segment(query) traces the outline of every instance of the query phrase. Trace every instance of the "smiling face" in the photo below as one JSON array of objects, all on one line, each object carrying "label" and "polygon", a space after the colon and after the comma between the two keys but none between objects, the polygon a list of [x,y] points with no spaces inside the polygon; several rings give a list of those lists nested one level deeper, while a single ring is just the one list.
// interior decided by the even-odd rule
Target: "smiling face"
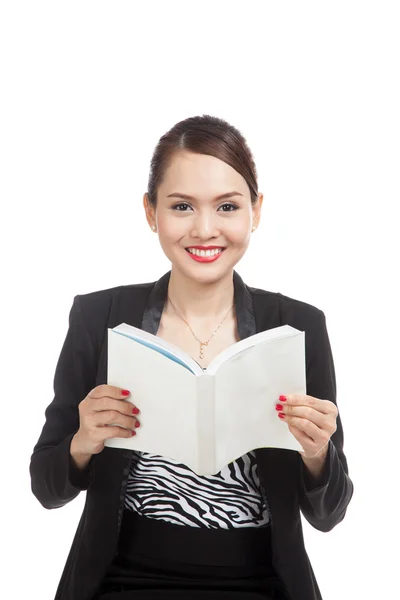
[{"label": "smiling face", "polygon": [[[147,204],[147,193],[144,197],[144,203],[147,219],[150,225],[156,224],[161,247],[173,266],[188,276],[204,281],[209,281],[220,277],[224,273],[230,272],[243,256],[249,244],[252,227],[258,224],[263,196],[260,194],[256,204],[252,206],[249,188],[244,178],[226,163],[212,156],[183,151],[176,154],[157,193],[157,206],[155,211]],[[192,256],[187,249],[195,246],[224,248],[217,258]]]}]

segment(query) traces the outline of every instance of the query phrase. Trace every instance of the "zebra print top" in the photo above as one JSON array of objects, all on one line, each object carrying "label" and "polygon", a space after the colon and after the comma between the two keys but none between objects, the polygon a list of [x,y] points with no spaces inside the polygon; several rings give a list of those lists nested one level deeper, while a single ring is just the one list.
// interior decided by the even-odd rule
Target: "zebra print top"
[{"label": "zebra print top", "polygon": [[124,508],[135,511],[144,516],[187,526],[230,529],[241,527],[255,527],[266,526],[269,522],[269,513],[257,472],[257,465],[254,452],[249,452],[223,468],[219,473],[209,476],[199,476],[185,465],[160,455],[134,451],[129,476]]}]

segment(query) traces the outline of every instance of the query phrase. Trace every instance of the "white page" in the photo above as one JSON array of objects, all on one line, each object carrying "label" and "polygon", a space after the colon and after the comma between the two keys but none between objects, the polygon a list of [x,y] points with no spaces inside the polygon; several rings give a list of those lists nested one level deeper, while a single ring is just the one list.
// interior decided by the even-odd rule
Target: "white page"
[{"label": "white page", "polygon": [[216,375],[215,393],[217,400],[215,407],[216,439],[216,472],[225,465],[252,450],[261,447],[271,447],[298,450],[304,450],[289,429],[287,424],[278,418],[275,406],[281,394],[306,393],[305,355],[304,332],[299,332],[295,335],[276,339],[271,343],[263,343],[237,355],[220,367]]},{"label": "white page", "polygon": [[202,375],[202,368],[191,356],[177,346],[165,340],[146,331],[124,323],[123,323],[113,328],[112,331],[125,335],[140,343],[144,342],[143,345],[149,344],[155,351],[169,355],[171,360],[175,360],[182,363],[194,373],[198,375]]},{"label": "white page", "polygon": [[215,357],[210,363],[207,369],[208,374],[215,374],[223,363],[231,359],[232,357],[246,349],[259,344],[260,343],[268,341],[272,343],[277,339],[298,334],[298,330],[289,325],[283,325],[275,328],[262,331],[243,339],[228,347]]},{"label": "white page", "polygon": [[161,354],[109,329],[108,334],[108,383],[132,391],[128,400],[139,407],[141,413],[137,416],[141,424],[137,431],[137,435],[130,438],[112,438],[106,441],[105,445],[111,447],[124,448],[167,456],[195,468],[196,454],[196,404],[195,400],[196,376],[182,366]]}]

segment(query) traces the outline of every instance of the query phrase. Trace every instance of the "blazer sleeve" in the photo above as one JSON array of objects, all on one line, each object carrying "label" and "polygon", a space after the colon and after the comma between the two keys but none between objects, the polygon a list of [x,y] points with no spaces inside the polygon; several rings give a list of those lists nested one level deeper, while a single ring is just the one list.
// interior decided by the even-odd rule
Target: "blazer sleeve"
[{"label": "blazer sleeve", "polygon": [[69,326],[56,367],[54,378],[54,398],[45,410],[45,421],[42,431],[31,456],[30,466],[31,486],[32,492],[43,506],[49,509],[61,507],[76,497],[81,490],[87,490],[92,480],[93,457],[83,472],[76,468],[70,454],[70,442],[79,428],[79,404],[95,386],[97,370],[97,360],[93,345],[86,329],[81,309],[79,296],[75,296],[69,316]]},{"label": "blazer sleeve", "polygon": [[[331,530],[344,518],[347,508],[353,494],[353,484],[349,476],[347,460],[343,450],[344,437],[340,413],[337,417],[337,431],[331,436],[328,447],[328,452],[321,477],[316,482],[307,469],[299,453],[298,458],[300,463],[299,492],[299,505],[304,516],[313,527],[324,532]],[[336,394],[336,381],[334,363],[326,323],[326,318],[324,313],[319,309],[310,332],[312,341],[309,347],[309,355],[306,368],[307,394],[322,399],[329,400],[337,405]]]}]

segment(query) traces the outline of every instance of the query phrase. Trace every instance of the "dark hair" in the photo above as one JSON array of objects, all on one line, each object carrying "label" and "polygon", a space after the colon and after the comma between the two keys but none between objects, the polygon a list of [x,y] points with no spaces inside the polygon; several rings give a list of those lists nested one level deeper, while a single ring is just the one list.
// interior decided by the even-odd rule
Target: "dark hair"
[{"label": "dark hair", "polygon": [[149,203],[155,209],[157,204],[157,191],[162,182],[166,172],[176,154],[182,151],[186,151],[213,156],[225,162],[243,176],[247,183],[250,191],[252,205],[258,200],[257,172],[253,157],[245,139],[241,132],[223,119],[208,115],[202,115],[188,118],[175,124],[170,130],[161,137],[154,151],[151,161],[150,172],[147,191]]}]

